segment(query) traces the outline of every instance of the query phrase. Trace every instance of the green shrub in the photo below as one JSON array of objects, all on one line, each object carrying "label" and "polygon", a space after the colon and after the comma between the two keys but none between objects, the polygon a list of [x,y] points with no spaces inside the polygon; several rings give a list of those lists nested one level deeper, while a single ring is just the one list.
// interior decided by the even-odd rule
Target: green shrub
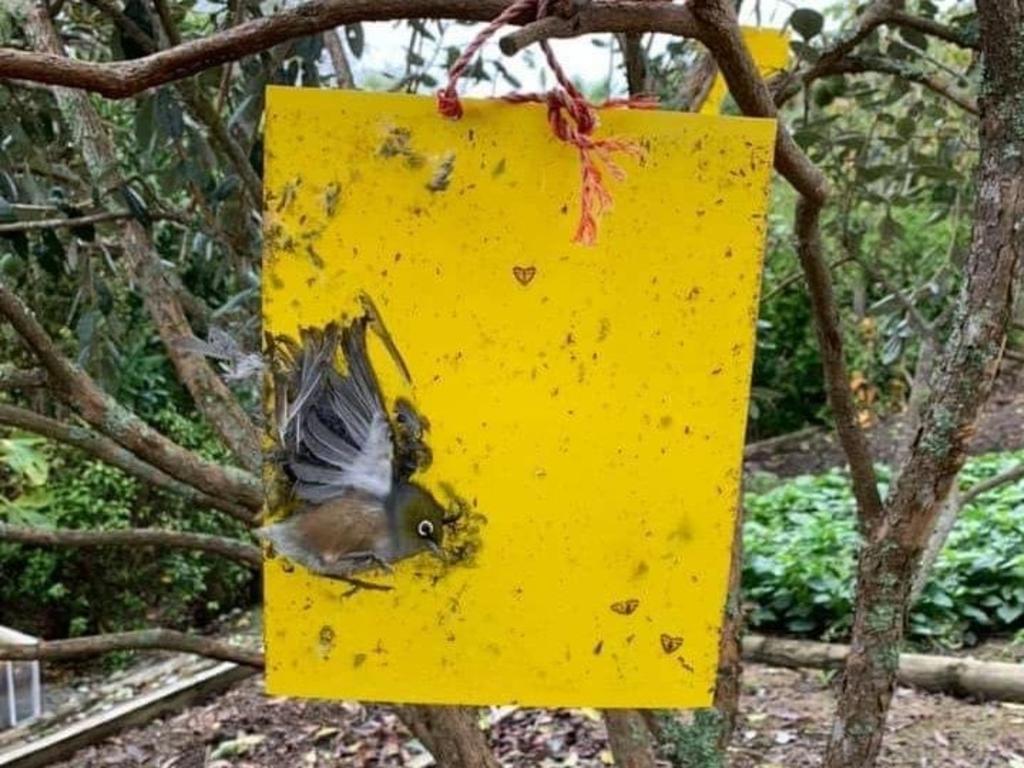
[{"label": "green shrub", "polygon": [[[33,547],[0,543],[0,612],[4,623],[48,637],[76,635],[133,628],[145,625],[183,626],[202,623],[235,606],[251,603],[256,580],[248,569],[220,557],[179,550],[118,547],[71,549]],[[11,491],[17,480],[9,466],[0,488],[11,502],[0,506],[0,521],[63,528],[104,529],[158,527],[239,537],[247,536],[243,525],[216,512],[195,509],[193,503],[151,487],[76,450],[44,441],[36,446],[45,463],[48,480],[42,499],[23,509],[27,488]],[[206,427],[169,408],[152,415],[151,422],[178,442],[211,459],[225,459],[223,450]]]},{"label": "green shrub", "polygon": [[[747,514],[744,533],[745,559],[743,577],[744,599],[753,606],[749,620],[752,627],[832,639],[847,635],[852,621],[855,560],[859,539],[854,520],[854,504],[847,478],[837,470],[819,476],[795,478],[763,493],[748,493],[745,498]],[[910,637],[949,645],[970,644],[989,633],[1010,633],[1024,626],[1024,480],[986,493],[965,506],[931,573],[923,595],[910,614]],[[1005,470],[1024,459],[1024,452],[979,457],[970,461],[961,476],[962,489]]]}]

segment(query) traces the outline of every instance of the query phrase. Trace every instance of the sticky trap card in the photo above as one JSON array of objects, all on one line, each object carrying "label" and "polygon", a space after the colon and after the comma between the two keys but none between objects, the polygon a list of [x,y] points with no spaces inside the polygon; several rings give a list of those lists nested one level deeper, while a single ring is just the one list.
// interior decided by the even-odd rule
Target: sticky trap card
[{"label": "sticky trap card", "polygon": [[298,329],[359,316],[362,296],[371,297],[409,370],[411,386],[377,335],[368,334],[369,356],[389,409],[402,396],[427,419],[432,464],[414,477],[442,503],[464,511],[446,542],[447,565],[426,553],[400,561],[392,574],[371,570],[365,578],[390,590],[361,589],[311,573],[279,556],[267,560],[264,573],[268,692],[275,694],[402,702],[617,707],[698,707],[711,703],[739,484],[775,123],[771,121],[646,111],[603,111],[599,135],[629,137],[644,146],[644,159],[623,161],[627,179],[610,184],[615,207],[603,217],[596,247],[573,245],[580,188],[578,154],[551,135],[543,107],[470,100],[458,122],[439,118],[432,98],[271,87],[267,105],[264,318],[267,332],[297,337]]},{"label": "sticky trap card", "polygon": [[[778,74],[785,68],[790,56],[790,43],[788,31],[761,27],[741,27],[742,36],[757,66],[759,74],[765,79],[769,79]],[[720,113],[729,92],[724,77],[717,71],[708,93],[700,110],[700,114],[715,115]]]}]

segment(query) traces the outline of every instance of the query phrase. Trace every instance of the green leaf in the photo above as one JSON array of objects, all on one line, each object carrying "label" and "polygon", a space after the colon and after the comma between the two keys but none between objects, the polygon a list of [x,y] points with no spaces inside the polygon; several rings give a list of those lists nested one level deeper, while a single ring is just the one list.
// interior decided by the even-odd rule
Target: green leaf
[{"label": "green leaf", "polygon": [[53,229],[42,230],[32,250],[37,262],[46,272],[55,277],[60,276],[64,271],[65,249],[63,244]]},{"label": "green leaf", "polygon": [[220,202],[231,196],[240,186],[240,180],[237,175],[231,174],[226,177],[214,190],[211,196],[212,201]]},{"label": "green leaf", "polygon": [[794,40],[790,42],[790,47],[800,59],[810,62],[815,62],[820,58],[820,54],[818,50],[812,46],[802,41]]},{"label": "green leaf", "polygon": [[155,100],[155,122],[162,135],[173,140],[181,139],[184,129],[184,122],[182,110],[176,101],[169,88],[162,88],[157,92]]},{"label": "green leaf", "polygon": [[789,23],[805,40],[809,40],[820,34],[824,25],[824,18],[822,14],[815,10],[807,8],[802,8],[794,11],[790,17]]},{"label": "green leaf", "polygon": [[346,25],[344,29],[346,41],[351,52],[356,59],[360,59],[363,53],[365,40],[363,27],[360,23]]},{"label": "green leaf", "polygon": [[122,198],[134,218],[145,227],[150,227],[152,222],[148,212],[148,208],[143,198],[129,184],[122,184],[120,188]]},{"label": "green leaf", "polygon": [[916,130],[917,121],[912,117],[907,116],[899,119],[895,126],[896,131],[899,136],[904,139],[910,139],[914,134]]},{"label": "green leaf", "polygon": [[136,143],[142,152],[148,153],[154,144],[156,128],[156,97],[152,95],[145,95],[138,99],[134,117],[134,130]]},{"label": "green leaf", "polygon": [[997,615],[1005,624],[1010,625],[1014,623],[1019,618],[1024,614],[1024,603],[1018,603],[1016,604],[1004,604],[999,606],[995,611]]},{"label": "green leaf", "polygon": [[899,27],[898,33],[902,39],[912,46],[923,51],[927,50],[929,42],[928,36],[916,29],[905,27]]},{"label": "green leaf", "polygon": [[0,439],[0,463],[13,473],[21,477],[31,486],[42,486],[47,482],[49,474],[49,461],[45,451],[46,439],[41,437],[31,436],[22,436]]},{"label": "green leaf", "polygon": [[888,338],[885,343],[880,357],[880,360],[883,365],[890,365],[896,361],[900,357],[903,347],[903,340],[899,335],[895,335]]}]

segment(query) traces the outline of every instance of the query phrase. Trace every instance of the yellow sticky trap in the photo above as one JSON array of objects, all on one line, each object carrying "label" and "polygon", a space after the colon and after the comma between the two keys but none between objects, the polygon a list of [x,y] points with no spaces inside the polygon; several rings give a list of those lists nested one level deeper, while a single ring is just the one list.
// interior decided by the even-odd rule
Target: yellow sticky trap
[{"label": "yellow sticky trap", "polygon": [[[741,31],[745,42],[755,62],[762,77],[769,78],[784,69],[789,59],[789,36],[785,30],[755,27],[743,27]],[[706,98],[699,111],[702,115],[719,115],[729,89],[721,73],[717,73]]]},{"label": "yellow sticky trap", "polygon": [[440,119],[432,99],[397,95],[270,88],[267,109],[265,324],[270,333],[294,335],[302,324],[318,326],[359,312],[359,293],[372,296],[412,375],[410,390],[380,340],[370,335],[370,356],[389,406],[403,394],[429,419],[433,465],[418,479],[443,501],[448,487],[471,504],[482,546],[471,562],[444,567],[427,554],[397,563],[394,574],[367,575],[392,591],[356,591],[275,558],[265,565],[267,688],[273,694],[431,703],[677,707],[704,706],[711,702],[746,421],[766,206],[775,134],[774,121],[643,111],[602,111],[602,135],[629,137],[645,146],[645,160],[625,162],[628,178],[611,184],[615,208],[603,218],[596,247],[573,245],[580,182],[577,152],[552,137],[543,107],[468,100],[461,121]]}]

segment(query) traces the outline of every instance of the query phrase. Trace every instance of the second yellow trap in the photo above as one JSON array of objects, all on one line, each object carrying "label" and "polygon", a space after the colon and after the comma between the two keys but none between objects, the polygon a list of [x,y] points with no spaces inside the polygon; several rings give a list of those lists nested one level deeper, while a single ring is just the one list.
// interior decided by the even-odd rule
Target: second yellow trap
[{"label": "second yellow trap", "polygon": [[613,183],[614,209],[603,218],[596,247],[571,244],[578,209],[579,171],[576,153],[551,136],[543,108],[470,101],[460,122],[441,119],[429,98],[271,88],[267,116],[267,242],[263,302],[267,331],[286,334],[356,313],[362,291],[374,299],[412,374],[410,389],[375,338],[369,351],[389,405],[405,394],[429,420],[434,462],[419,480],[443,500],[453,490],[481,516],[479,551],[471,562],[442,568],[427,554],[399,563],[393,575],[372,577],[394,589],[346,594],[347,584],[312,576],[276,557],[265,566],[267,687],[274,694],[407,702],[669,707],[707,705],[713,685],[745,425],[774,124],[767,121],[648,112],[603,112],[601,133],[633,138],[646,148],[643,162],[627,161],[627,180]]}]

